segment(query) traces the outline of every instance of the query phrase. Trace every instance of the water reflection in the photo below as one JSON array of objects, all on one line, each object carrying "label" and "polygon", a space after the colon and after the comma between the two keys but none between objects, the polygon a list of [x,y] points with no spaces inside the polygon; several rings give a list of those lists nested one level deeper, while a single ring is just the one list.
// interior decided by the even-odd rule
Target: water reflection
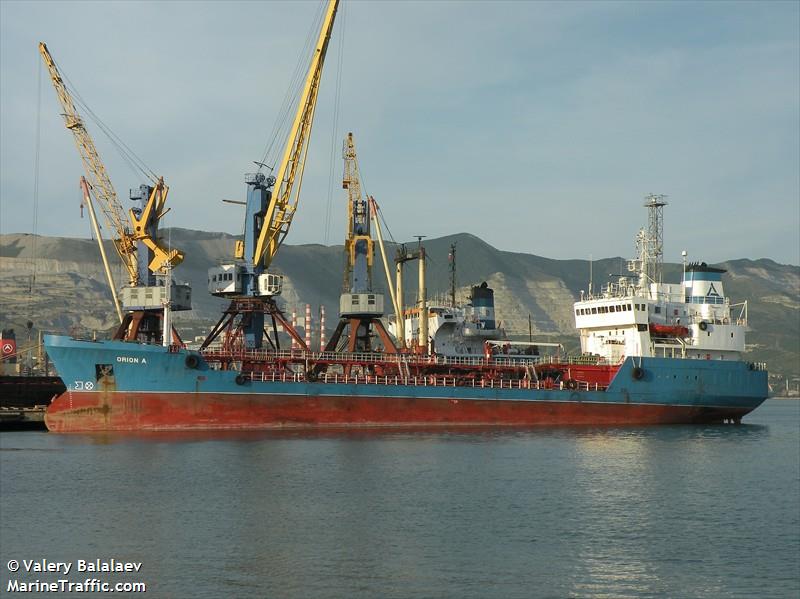
[{"label": "water reflection", "polygon": [[494,426],[409,427],[341,428],[259,430],[154,431],[106,432],[80,434],[58,435],[61,443],[74,444],[111,445],[121,443],[179,443],[234,442],[250,443],[277,440],[348,440],[363,441],[398,440],[421,441],[433,439],[444,442],[489,442],[557,438],[564,439],[578,439],[615,440],[636,438],[672,441],[723,439],[737,441],[762,438],[770,433],[767,425],[752,424],[720,425],[695,425],[619,426],[498,427]]},{"label": "water reflection", "polygon": [[[111,556],[144,562],[153,596],[183,597],[190,588],[194,597],[443,597],[509,599],[534,596],[669,597],[797,596],[800,543],[800,463],[798,411],[772,410],[768,404],[759,424],[704,426],[353,430],[59,435],[16,433],[3,437],[0,526],[3,553],[65,560]],[[32,518],[8,517],[47,502]]]}]

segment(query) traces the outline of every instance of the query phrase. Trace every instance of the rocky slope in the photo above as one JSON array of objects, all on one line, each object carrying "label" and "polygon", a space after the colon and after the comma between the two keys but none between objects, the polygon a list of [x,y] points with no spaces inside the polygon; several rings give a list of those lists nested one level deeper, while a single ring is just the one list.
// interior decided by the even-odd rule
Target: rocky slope
[{"label": "rocky slope", "polygon": [[[23,334],[28,320],[38,329],[64,332],[76,329],[105,331],[116,324],[94,240],[55,238],[18,234],[0,235],[0,326],[17,328],[17,335]],[[499,251],[471,234],[462,234],[427,240],[429,296],[446,295],[449,288],[448,251],[453,242],[457,247],[459,296],[465,297],[470,285],[486,281],[495,289],[497,313],[510,335],[527,335],[529,315],[534,335],[557,337],[576,347],[578,341],[573,329],[572,303],[588,285],[589,263],[583,260],[555,260],[533,255]],[[727,294],[735,302],[749,300],[749,318],[752,329],[748,337],[752,359],[768,361],[771,371],[795,378],[800,377],[800,267],[778,264],[768,259],[754,260],[740,259],[718,264],[729,271],[724,280]],[[315,316],[321,303],[326,307],[329,328],[334,324],[342,284],[343,246],[284,245],[273,267],[285,275],[283,302],[285,310],[304,312],[304,303],[310,303]],[[195,333],[217,319],[225,302],[206,293],[206,268],[233,255],[234,236],[175,228],[168,232],[171,244],[186,251],[187,259],[175,272],[175,277],[193,284],[194,311],[180,314],[180,320]],[[618,257],[593,262],[595,285],[606,280],[608,274],[623,273],[624,261]],[[416,291],[416,268],[411,262],[406,275],[406,301],[413,301]],[[671,264],[665,266],[665,280],[680,280],[681,265]],[[385,288],[383,268],[377,260],[374,275],[376,288]],[[118,282],[124,281],[120,267],[114,272]],[[109,244],[108,255],[115,255]]]}]

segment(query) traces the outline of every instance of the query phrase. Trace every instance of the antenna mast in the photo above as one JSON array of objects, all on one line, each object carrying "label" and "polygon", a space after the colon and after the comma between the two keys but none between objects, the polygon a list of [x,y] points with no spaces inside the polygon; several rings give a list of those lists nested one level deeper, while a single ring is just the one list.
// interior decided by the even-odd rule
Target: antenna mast
[{"label": "antenna mast", "polygon": [[667,203],[665,194],[648,194],[643,205],[648,209],[648,224],[642,267],[648,281],[661,284],[663,281],[663,208]]}]

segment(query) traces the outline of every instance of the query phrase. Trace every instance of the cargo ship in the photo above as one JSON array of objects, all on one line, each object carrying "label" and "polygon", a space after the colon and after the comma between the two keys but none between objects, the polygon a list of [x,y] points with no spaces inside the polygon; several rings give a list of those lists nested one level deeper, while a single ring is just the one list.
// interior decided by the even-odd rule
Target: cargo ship
[{"label": "cargo ship", "polygon": [[[737,423],[768,397],[766,364],[743,360],[748,303],[733,304],[725,294],[722,277],[725,271],[702,263],[685,263],[681,283],[661,282],[659,213],[665,204],[660,196],[650,196],[645,204],[651,213],[651,230],[638,233],[638,257],[628,263],[629,274],[583,294],[573,307],[582,353],[569,358],[559,349],[547,352],[543,344],[484,340],[481,355],[422,353],[413,350],[349,351],[231,347],[213,346],[194,352],[179,346],[84,340],[55,336],[45,337],[46,348],[68,388],[48,408],[45,422],[51,431],[250,429],[342,427],[517,426],[558,425],[637,425],[679,423]],[[474,325],[482,331],[495,328],[492,291],[481,284]],[[441,312],[425,307],[430,319],[441,318]]]},{"label": "cargo ship", "polygon": [[[646,203],[651,221],[638,237],[639,252],[626,275],[594,292],[592,284],[573,306],[582,353],[569,357],[558,347],[505,340],[495,323],[493,295],[487,285],[474,286],[471,310],[446,312],[427,303],[424,247],[400,248],[397,258],[397,286],[393,288],[374,198],[362,196],[352,134],[345,141],[343,187],[348,190],[348,228],[345,242],[346,266],[338,324],[326,345],[315,352],[286,318],[277,303],[283,276],[268,271],[296,212],[324,59],[339,0],[326,2],[322,24],[283,153],[257,162],[259,170],[246,176],[244,237],[236,242],[233,261],[212,267],[208,275],[209,292],[231,302],[198,350],[188,350],[170,330],[170,285],[165,285],[162,319],[151,318],[153,327],[162,326],[160,346],[133,334],[107,342],[48,335],[44,344],[67,389],[48,406],[44,421],[55,432],[385,427],[591,425],[738,422],[767,398],[766,365],[743,360],[746,305],[734,306],[724,294],[720,269],[687,263],[681,283],[662,282],[662,196],[652,196]],[[384,295],[373,290],[371,273],[375,251],[369,220],[375,224],[395,320],[393,327],[384,316]],[[416,306],[407,311],[403,305],[402,265],[414,259],[419,262],[419,294]],[[293,344],[285,349],[287,333]]]}]

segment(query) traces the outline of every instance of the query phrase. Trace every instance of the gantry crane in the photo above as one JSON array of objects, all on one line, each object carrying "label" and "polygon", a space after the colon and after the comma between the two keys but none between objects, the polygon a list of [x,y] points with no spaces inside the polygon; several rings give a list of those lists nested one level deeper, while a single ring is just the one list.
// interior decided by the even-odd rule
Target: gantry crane
[{"label": "gantry crane", "polygon": [[[131,193],[131,199],[139,201],[139,206],[128,211],[131,227],[127,222],[123,208],[103,163],[56,65],[45,43],[40,42],[39,49],[62,107],[66,128],[71,131],[88,179],[84,194],[87,202],[91,202],[90,188],[98,203],[108,225],[115,235],[114,246],[127,273],[128,283],[122,290],[122,306],[126,313],[114,338],[134,340],[144,337],[149,341],[161,335],[159,321],[165,299],[171,296],[171,310],[191,310],[190,289],[185,285],[180,285],[170,294],[156,284],[156,273],[164,274],[183,261],[184,253],[176,249],[166,247],[157,236],[159,220],[164,216],[168,188],[161,177],[154,181],[154,186],[141,185],[138,191]],[[102,240],[98,235],[98,243],[102,244]]]},{"label": "gantry crane", "polygon": [[370,229],[370,201],[362,196],[360,176],[353,134],[349,133],[345,139],[343,149],[344,167],[343,186],[348,192],[348,225],[345,243],[346,265],[344,275],[344,292],[340,297],[340,320],[325,350],[329,351],[344,350],[351,352],[369,352],[374,350],[373,341],[376,334],[380,339],[385,353],[396,353],[397,349],[381,321],[384,311],[384,295],[373,291],[372,284],[372,269],[374,260],[375,248]]},{"label": "gantry crane", "polygon": [[[278,323],[302,348],[307,349],[305,342],[286,319],[273,299],[281,293],[282,276],[266,272],[287,234],[297,207],[324,62],[338,6],[340,0],[328,0],[319,34],[283,153],[274,175],[267,176],[261,172],[246,175],[247,193],[244,239],[237,242],[234,254],[235,262],[209,269],[209,291],[215,295],[231,298],[230,305],[204,342],[202,348],[206,347],[223,333],[223,349],[227,351],[262,348],[265,340],[275,348],[279,348]],[[264,328],[266,314],[271,317],[273,334],[272,339]]]}]

